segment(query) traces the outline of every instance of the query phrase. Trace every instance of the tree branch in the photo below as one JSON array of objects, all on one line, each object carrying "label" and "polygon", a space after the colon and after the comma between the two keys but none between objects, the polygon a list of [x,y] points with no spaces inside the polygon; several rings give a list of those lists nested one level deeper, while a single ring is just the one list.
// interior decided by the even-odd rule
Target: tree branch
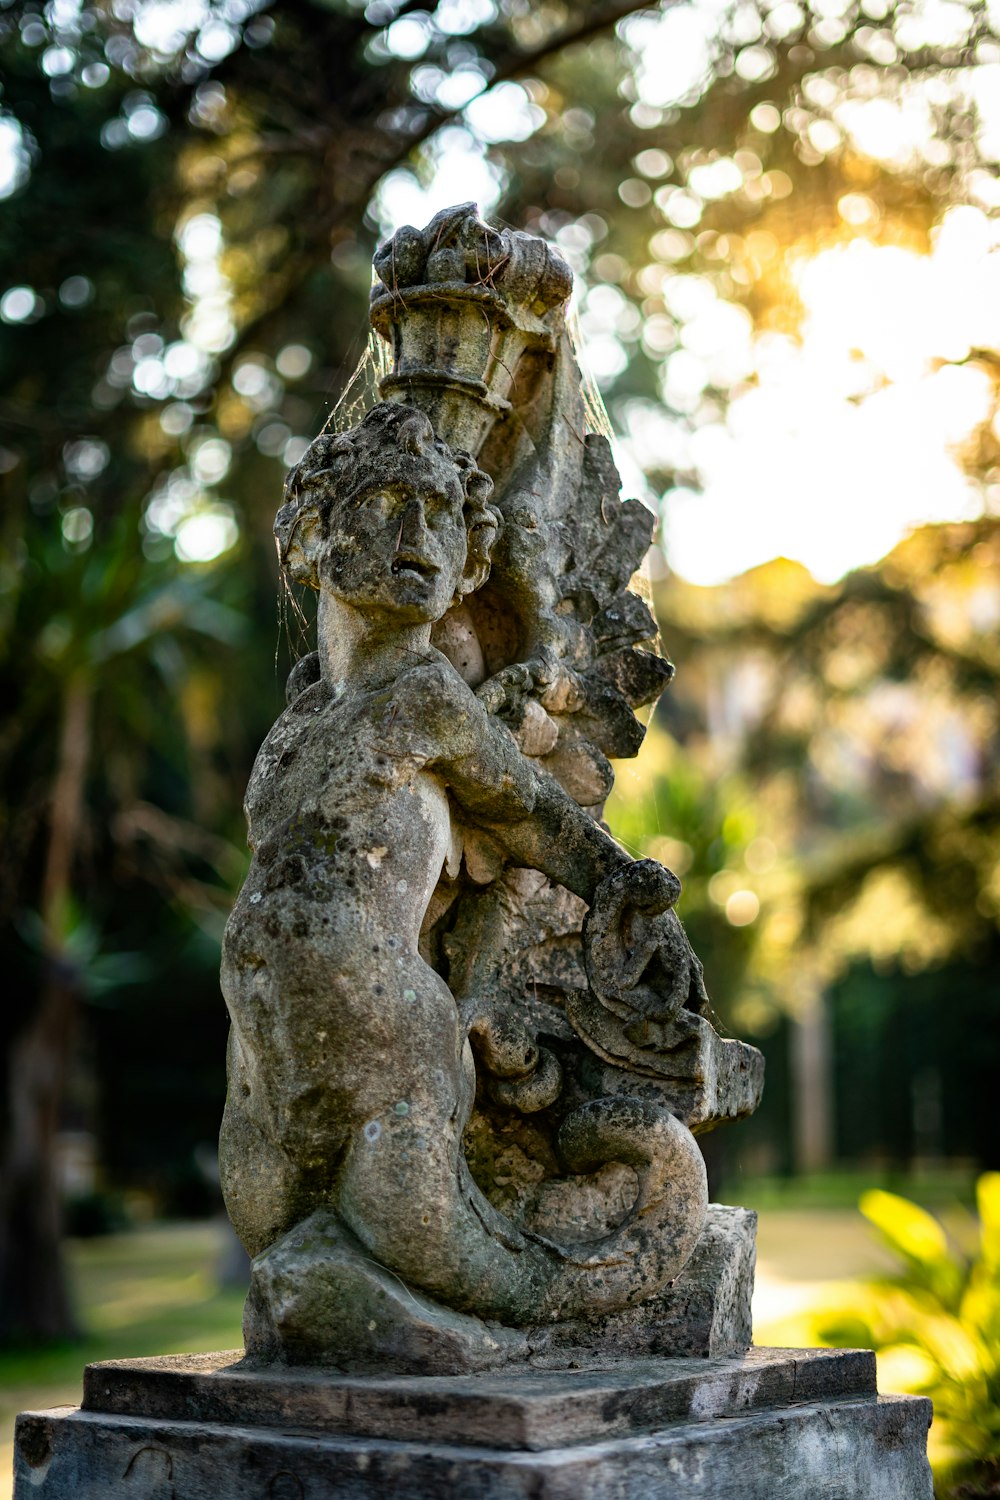
[{"label": "tree branch", "polygon": [[[652,9],[647,0],[609,0],[579,24],[558,31],[530,51],[524,52],[512,49],[496,60],[496,70],[488,85],[490,89],[502,82],[510,81],[532,71],[549,58],[568,47],[580,43],[617,24],[631,14]],[[401,146],[382,167],[381,176],[401,165],[411,153],[445,125],[461,116],[471,101],[465,105],[451,110],[436,109],[433,105],[426,106],[432,111],[431,118]]]}]

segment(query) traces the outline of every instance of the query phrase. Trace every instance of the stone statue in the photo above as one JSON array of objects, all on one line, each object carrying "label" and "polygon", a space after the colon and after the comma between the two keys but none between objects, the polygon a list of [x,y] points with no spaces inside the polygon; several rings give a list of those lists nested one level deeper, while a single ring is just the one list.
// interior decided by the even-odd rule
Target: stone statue
[{"label": "stone statue", "polygon": [[417,231],[404,228],[378,256],[372,321],[395,348],[381,401],[352,430],[318,438],[289,477],[275,529],[285,577],[318,591],[318,650],[291,673],[288,707],[261,747],[246,799],[253,863],[225,933],[222,982],[233,1025],[221,1157],[226,1207],[255,1265],[244,1330],[251,1356],[350,1367],[467,1368],[515,1357],[531,1344],[530,1329],[597,1320],[647,1302],[683,1271],[706,1225],[706,1171],[692,1131],[751,1110],[760,1092],[760,1056],[712,1029],[701,968],[675,913],[681,882],[653,860],[632,860],[599,821],[613,777],[607,755],[634,754],[643,734],[632,708],[656,695],[672,669],[657,653],[635,649],[656,634],[651,615],[627,585],[649,542],[652,518],[635,501],[622,506],[606,440],[584,435],[580,377],[563,324],[569,269],[542,240],[490,230],[466,204]]},{"label": "stone statue", "polygon": [[352,430],[319,437],[290,476],[275,528],[285,578],[318,591],[318,647],[291,671],[287,707],[260,749],[246,798],[253,861],[224,936],[222,985],[233,1023],[219,1165],[228,1210],[253,1261],[243,1350],[105,1362],[87,1368],[81,1408],[21,1414],[15,1436],[15,1499],[315,1496],[536,1500],[805,1500],[831,1493],[859,1500],[930,1500],[926,1400],[878,1395],[870,1351],[749,1349],[755,1215],[708,1201],[697,1134],[754,1109],[763,1083],[760,1054],[716,1032],[700,966],[677,917],[680,881],[652,860],[632,860],[600,821],[615,758],[636,754],[644,732],[634,710],[656,698],[673,671],[656,646],[656,622],[630,583],[650,541],[653,519],[638,502],[623,502],[606,438],[587,432],[587,400],[564,320],[570,270],[541,239],[488,227],[468,203],[397,235],[377,255],[371,321],[392,352],[379,401]]}]

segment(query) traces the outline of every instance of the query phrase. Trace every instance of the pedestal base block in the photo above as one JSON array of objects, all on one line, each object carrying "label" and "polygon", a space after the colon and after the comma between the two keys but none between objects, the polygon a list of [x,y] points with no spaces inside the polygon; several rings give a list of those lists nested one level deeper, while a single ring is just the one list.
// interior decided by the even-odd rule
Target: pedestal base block
[{"label": "pedestal base block", "polygon": [[599,1358],[628,1358],[696,1356],[700,1358],[744,1355],[752,1340],[751,1304],[755,1266],[756,1213],[739,1207],[710,1204],[700,1240],[690,1260],[676,1280],[638,1307],[611,1314],[595,1322],[566,1322],[530,1331],[530,1346],[537,1360],[544,1350],[561,1351],[564,1361],[575,1356],[584,1366]]},{"label": "pedestal base block", "polygon": [[254,1261],[243,1327],[248,1354],[261,1362],[305,1366],[320,1363],[329,1370],[377,1374],[456,1376],[529,1364],[559,1368],[592,1366],[597,1360],[670,1356],[721,1357],[743,1355],[751,1343],[756,1214],[740,1207],[710,1204],[699,1242],[679,1277],[638,1306],[591,1320],[582,1319],[518,1329],[485,1323],[431,1301],[372,1260],[330,1213],[317,1212]]},{"label": "pedestal base block", "polygon": [[83,1408],[23,1414],[17,1423],[14,1500],[365,1500],[671,1500],[931,1500],[932,1487],[925,1451],[931,1404],[918,1398],[876,1396],[873,1356],[864,1351],[754,1350],[741,1358],[630,1360],[588,1369],[533,1369],[455,1377],[338,1377],[319,1371],[248,1367],[238,1354],[126,1361],[88,1367]]}]

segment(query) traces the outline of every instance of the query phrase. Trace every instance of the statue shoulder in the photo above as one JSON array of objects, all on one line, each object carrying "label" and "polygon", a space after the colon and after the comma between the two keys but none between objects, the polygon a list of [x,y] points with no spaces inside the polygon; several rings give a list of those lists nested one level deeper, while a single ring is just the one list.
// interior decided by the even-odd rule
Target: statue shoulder
[{"label": "statue shoulder", "polygon": [[244,802],[244,811],[249,825],[251,847],[255,842],[259,827],[272,821],[276,790],[295,779],[293,769],[299,759],[305,741],[317,718],[332,700],[327,684],[318,679],[309,683],[296,693],[269,730],[258,752],[251,773]]},{"label": "statue shoulder", "polygon": [[435,652],[433,656],[416,663],[401,673],[394,686],[393,696],[431,723],[446,722],[456,724],[463,722],[471,715],[482,715],[482,710],[473,692],[454,666],[445,656]]}]

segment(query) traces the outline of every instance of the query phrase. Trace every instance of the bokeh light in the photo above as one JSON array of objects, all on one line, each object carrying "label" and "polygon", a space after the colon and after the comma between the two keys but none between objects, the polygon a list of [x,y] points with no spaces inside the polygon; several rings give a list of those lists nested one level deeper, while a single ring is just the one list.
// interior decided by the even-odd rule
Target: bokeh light
[{"label": "bokeh light", "polygon": [[[697,472],[702,492],[677,487],[664,498],[664,516],[672,565],[694,582],[715,583],[778,554],[799,559],[821,580],[833,581],[851,568],[880,559],[912,527],[923,522],[964,519],[979,513],[983,501],[963,469],[963,447],[992,416],[997,401],[994,369],[969,357],[971,349],[1000,350],[1000,230],[977,208],[963,205],[946,213],[929,255],[854,238],[804,256],[789,255],[785,266],[803,307],[797,336],[744,333],[744,354],[755,381],[734,395],[723,421],[703,425],[687,441],[679,462]],[[672,354],[665,365],[664,394],[673,409],[696,402],[710,375],[703,358],[711,349],[711,323],[702,338],[694,306],[683,339],[697,364]],[[637,413],[633,436],[648,463],[649,424]],[[720,343],[731,359],[741,346],[734,326]]]}]

